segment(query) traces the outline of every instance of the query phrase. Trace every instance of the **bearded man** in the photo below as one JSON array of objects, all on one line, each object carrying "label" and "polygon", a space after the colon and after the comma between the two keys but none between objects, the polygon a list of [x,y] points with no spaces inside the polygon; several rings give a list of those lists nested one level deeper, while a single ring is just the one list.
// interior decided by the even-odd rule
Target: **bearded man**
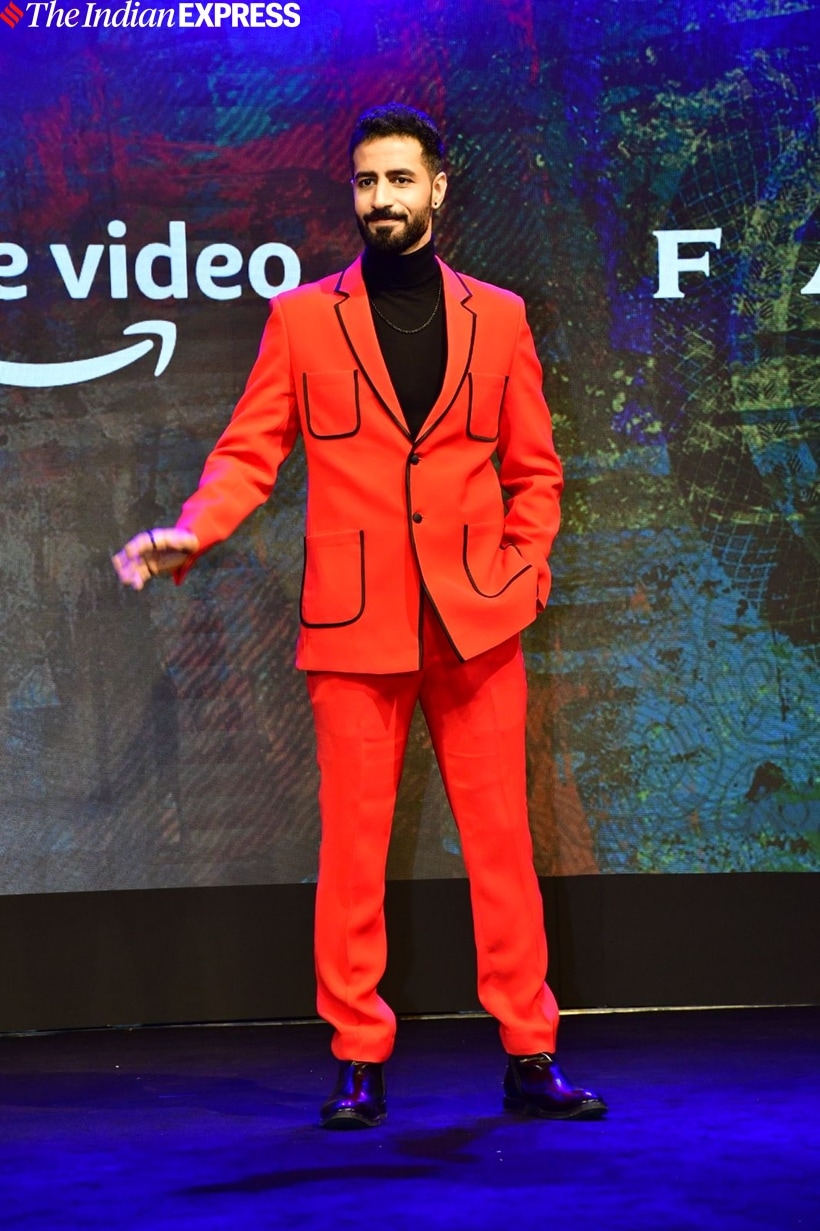
[{"label": "bearded man", "polygon": [[387,1115],[383,1067],[393,1048],[396,1018],[378,992],[387,954],[383,902],[388,841],[412,712],[420,701],[460,835],[470,884],[481,1004],[498,1019],[507,1061],[503,1100],[508,1110],[550,1118],[595,1118],[607,1112],[602,1098],[568,1082],[554,1058],[559,1009],[545,979],[548,952],[527,816],[525,760],[526,683],[519,634],[545,606],[551,581],[547,558],[558,527],[562,477],[542,388],[542,374],[520,297],[451,270],[435,256],[431,222],[447,190],[441,137],[429,115],[391,103],[362,114],[350,139],[353,204],[365,252],[345,271],[276,297],[248,385],[175,526],[140,532],[113,559],[120,579],[138,591],[151,576],[173,572],[180,581],[199,555],[227,537],[271,493],[279,468],[302,432],[308,467],[307,525],[296,666],[305,671],[316,729],[322,830],[315,931],[318,1012],[334,1027],[332,1050],[340,1063],[337,1086],[319,1115],[326,1129],[374,1127]]}]

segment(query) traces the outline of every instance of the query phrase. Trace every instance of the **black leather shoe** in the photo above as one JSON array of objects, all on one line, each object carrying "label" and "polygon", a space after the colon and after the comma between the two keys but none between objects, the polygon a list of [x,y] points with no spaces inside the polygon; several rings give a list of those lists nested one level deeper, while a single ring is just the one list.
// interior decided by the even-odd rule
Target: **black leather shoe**
[{"label": "black leather shoe", "polygon": [[555,1119],[597,1119],[606,1115],[608,1108],[603,1099],[592,1091],[572,1086],[552,1056],[546,1052],[530,1056],[510,1056],[504,1080],[504,1108],[527,1115]]},{"label": "black leather shoe", "polygon": [[382,1063],[350,1061],[341,1061],[336,1086],[331,1097],[321,1108],[320,1123],[322,1127],[335,1130],[370,1128],[380,1125],[386,1119],[387,1111]]}]

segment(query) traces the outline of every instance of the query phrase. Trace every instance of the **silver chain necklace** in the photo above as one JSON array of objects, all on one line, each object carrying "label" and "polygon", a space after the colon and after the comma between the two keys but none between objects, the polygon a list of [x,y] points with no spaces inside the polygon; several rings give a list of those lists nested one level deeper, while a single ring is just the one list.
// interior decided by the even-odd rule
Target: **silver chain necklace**
[{"label": "silver chain necklace", "polygon": [[371,307],[376,313],[391,329],[402,334],[411,335],[421,332],[431,324],[437,313],[440,305],[442,293],[443,282],[440,281],[435,305],[431,314],[425,322],[419,327],[412,329],[405,329],[396,325],[387,318],[380,310],[372,298],[369,299]]}]

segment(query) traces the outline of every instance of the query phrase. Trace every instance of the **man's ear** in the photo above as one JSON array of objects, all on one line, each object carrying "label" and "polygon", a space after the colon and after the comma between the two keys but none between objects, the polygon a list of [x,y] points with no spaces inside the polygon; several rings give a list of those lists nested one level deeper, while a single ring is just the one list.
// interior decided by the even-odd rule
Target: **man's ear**
[{"label": "man's ear", "polygon": [[432,179],[432,209],[438,209],[442,202],[446,193],[447,185],[447,180],[446,173],[441,171]]}]

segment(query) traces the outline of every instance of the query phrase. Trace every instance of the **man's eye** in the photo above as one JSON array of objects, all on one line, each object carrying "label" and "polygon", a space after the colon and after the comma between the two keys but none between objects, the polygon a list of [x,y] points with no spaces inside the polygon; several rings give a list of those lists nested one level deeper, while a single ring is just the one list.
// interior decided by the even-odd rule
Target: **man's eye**
[{"label": "man's eye", "polygon": [[357,187],[361,189],[365,189],[370,188],[373,184],[373,179],[368,177],[361,177],[357,182]]}]

